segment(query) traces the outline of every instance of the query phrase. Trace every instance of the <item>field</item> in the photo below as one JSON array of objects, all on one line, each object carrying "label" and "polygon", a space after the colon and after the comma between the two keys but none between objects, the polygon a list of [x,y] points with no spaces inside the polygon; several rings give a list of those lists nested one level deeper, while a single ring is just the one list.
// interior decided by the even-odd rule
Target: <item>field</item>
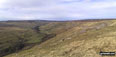
[{"label": "field", "polygon": [[116,32],[116,20],[85,20],[81,21],[67,21],[63,22],[49,21],[14,21],[4,22],[0,22],[0,57],[2,56],[5,57],[103,57],[99,55],[100,50],[101,51],[105,51],[108,52],[112,51],[116,52]]}]

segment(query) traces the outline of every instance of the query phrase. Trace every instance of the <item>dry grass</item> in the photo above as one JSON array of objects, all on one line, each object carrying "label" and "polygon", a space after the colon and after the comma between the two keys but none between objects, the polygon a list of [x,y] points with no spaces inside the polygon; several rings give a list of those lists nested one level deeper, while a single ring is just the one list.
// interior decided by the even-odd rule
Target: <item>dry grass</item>
[{"label": "dry grass", "polygon": [[[102,51],[114,51],[116,52],[116,24],[116,20],[105,20],[107,21],[103,20],[105,21],[88,22],[73,22],[74,27],[72,27],[69,29],[65,31],[58,34],[56,35],[58,36],[51,38],[53,39],[50,39],[45,42],[44,42],[40,45],[38,45],[34,47],[31,49],[19,52],[20,53],[15,53],[4,57],[103,57],[99,55],[99,52]],[[67,25],[64,25],[60,26],[62,24],[56,26],[57,28],[57,26],[61,28],[67,27],[65,26]],[[72,23],[69,22],[67,26],[68,26],[69,24],[71,27]],[[53,29],[55,28],[54,25],[52,25],[48,24],[52,27],[50,28],[54,27]],[[42,28],[45,28],[47,25],[45,27],[43,26]],[[48,29],[47,27],[46,30]],[[64,22],[63,24],[65,24]],[[50,30],[52,30],[51,28]]]}]

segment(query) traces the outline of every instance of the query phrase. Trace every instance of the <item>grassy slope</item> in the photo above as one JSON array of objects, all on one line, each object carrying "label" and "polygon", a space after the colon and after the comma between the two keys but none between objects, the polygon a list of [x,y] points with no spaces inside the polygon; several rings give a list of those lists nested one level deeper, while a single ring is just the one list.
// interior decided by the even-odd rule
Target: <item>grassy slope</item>
[{"label": "grassy slope", "polygon": [[[43,23],[35,23],[34,21],[32,25],[32,22],[0,22],[0,57],[7,54],[14,52],[15,52],[21,49],[25,46],[33,44],[39,43],[43,40],[40,40],[45,37],[45,34],[43,34],[35,32],[35,30],[31,28],[37,27],[36,26],[36,24],[40,26],[46,24],[46,23],[41,24]],[[25,24],[27,25],[24,25]]]},{"label": "grassy slope", "polygon": [[[24,49],[30,48],[27,46],[31,46],[30,47],[36,44],[39,44],[44,41],[47,40],[52,37],[59,33],[66,31],[66,29],[68,29],[72,28],[72,25],[68,25],[66,24],[72,24],[69,22],[62,22],[64,23],[56,22],[40,21],[35,21],[37,22],[33,21],[34,22],[30,21],[32,22],[28,21],[21,21],[19,22],[15,21],[12,21],[8,22],[0,22],[0,49],[1,47],[0,52],[0,57],[3,55],[9,54],[13,52],[15,52],[23,48]],[[75,26],[74,24],[73,28]],[[63,26],[66,25],[67,25],[67,26]],[[59,27],[61,28],[58,28]]]},{"label": "grassy slope", "polygon": [[[99,54],[100,51],[114,51],[116,52],[116,24],[116,20],[103,20],[101,21],[96,21],[80,22],[69,22],[63,23],[61,26],[61,23],[58,23],[57,26],[49,24],[47,24],[47,25],[42,27],[43,28],[48,26],[48,25],[51,26],[49,29],[49,27],[43,30],[44,31],[48,31],[50,30],[49,34],[50,33],[53,33],[55,31],[56,34],[58,32],[58,33],[55,38],[54,36],[52,39],[47,40],[47,41],[28,50],[25,50],[18,53],[15,53],[4,57],[102,57]],[[57,30],[60,29],[65,28],[70,25],[71,28],[68,29],[63,32],[59,32]],[[74,25],[76,26],[73,26]],[[55,27],[55,30],[54,29]]]}]

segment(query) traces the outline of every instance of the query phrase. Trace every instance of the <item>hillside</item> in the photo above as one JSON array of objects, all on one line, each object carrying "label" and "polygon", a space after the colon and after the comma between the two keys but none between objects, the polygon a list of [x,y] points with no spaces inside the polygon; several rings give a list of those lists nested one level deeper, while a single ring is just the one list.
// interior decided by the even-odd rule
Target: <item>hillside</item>
[{"label": "hillside", "polygon": [[[84,20],[86,21],[77,21],[61,22],[48,22],[48,23],[43,25],[39,25],[39,29],[41,29],[38,31],[42,33],[41,34],[44,34],[48,36],[44,37],[41,38],[45,40],[39,44],[36,45],[29,49],[18,51],[20,52],[16,52],[5,56],[3,57],[103,57],[99,55],[99,52],[102,51],[107,51],[105,52],[110,51],[108,52],[112,51],[116,52],[116,37],[115,39],[116,35],[116,20],[91,20],[93,21],[89,20]],[[33,37],[37,34],[31,34]],[[54,35],[55,36],[49,37],[50,35]],[[39,37],[37,36],[34,38],[36,39]],[[21,30],[23,30],[27,29],[25,28],[23,29]],[[14,29],[12,28],[10,27],[10,29]],[[35,41],[34,39],[32,42]],[[38,28],[38,27],[36,24],[37,28]],[[29,38],[27,37],[26,37],[24,38]],[[31,31],[30,29],[29,31]],[[40,36],[42,35],[38,35]],[[22,29],[22,26],[21,27]],[[29,30],[29,27],[28,28]]]},{"label": "hillside", "polygon": [[[26,49],[32,47],[32,45],[36,45],[34,44],[39,43],[43,40],[40,40],[46,36],[46,34],[43,34],[35,32],[36,31],[31,28],[36,27],[36,25],[30,24],[33,22],[18,22],[20,23],[16,22],[0,22],[0,57],[4,55],[19,51],[20,50],[25,47]],[[33,27],[30,26],[33,25]],[[29,27],[26,27],[27,26]]]},{"label": "hillside", "polygon": [[[62,27],[59,29],[56,28],[59,27],[60,27],[60,23],[58,22],[42,21],[9,21],[5,22],[0,22],[0,49],[1,47],[0,52],[0,57],[5,55],[21,51],[22,50],[30,49],[32,47],[36,45],[38,45],[47,40],[55,36],[55,35],[64,31],[66,31],[65,29],[71,28],[73,26],[68,26],[68,27],[66,26]],[[67,22],[63,22],[61,26],[65,25],[64,23],[68,24]],[[56,26],[58,27],[55,27]]]}]

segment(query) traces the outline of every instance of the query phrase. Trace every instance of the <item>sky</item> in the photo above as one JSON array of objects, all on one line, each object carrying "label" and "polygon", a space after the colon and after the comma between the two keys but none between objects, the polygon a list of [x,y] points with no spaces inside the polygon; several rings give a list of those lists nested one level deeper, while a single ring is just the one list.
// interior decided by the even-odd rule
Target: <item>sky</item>
[{"label": "sky", "polygon": [[0,0],[0,20],[74,20],[89,19],[95,19],[99,18],[97,19],[108,18],[116,18],[116,0]]}]

